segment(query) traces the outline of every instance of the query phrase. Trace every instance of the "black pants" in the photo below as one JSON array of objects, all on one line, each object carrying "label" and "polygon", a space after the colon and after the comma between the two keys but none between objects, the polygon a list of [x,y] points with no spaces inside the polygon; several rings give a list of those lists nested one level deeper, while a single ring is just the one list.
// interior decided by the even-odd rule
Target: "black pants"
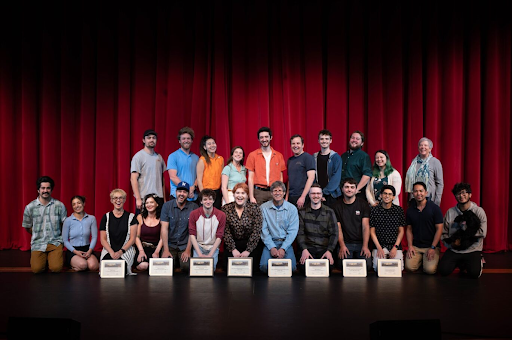
[{"label": "black pants", "polygon": [[[297,253],[296,257],[297,261],[297,267],[300,272],[305,275],[305,264],[300,264],[300,259],[302,256],[302,251],[298,250]],[[308,250],[315,260],[316,259],[320,259],[327,250],[328,249],[323,250],[319,250],[309,249]],[[334,266],[329,264],[329,272],[330,274]],[[334,258],[335,254],[332,254],[333,258]]]},{"label": "black pants", "polygon": [[[250,253],[249,257],[253,257],[253,274],[257,273],[259,272],[259,268],[263,247],[263,243],[260,239],[256,248]],[[246,250],[248,239],[240,239],[238,240],[234,240],[236,249],[241,253]],[[224,248],[224,267],[227,272],[228,266],[228,258],[233,256],[232,252]]]},{"label": "black pants", "polygon": [[482,272],[481,251],[477,251],[464,254],[456,253],[449,249],[448,249],[440,260],[438,266],[438,271],[440,275],[445,276],[450,275],[458,266],[461,271],[466,270],[469,277],[474,278],[479,278]]}]

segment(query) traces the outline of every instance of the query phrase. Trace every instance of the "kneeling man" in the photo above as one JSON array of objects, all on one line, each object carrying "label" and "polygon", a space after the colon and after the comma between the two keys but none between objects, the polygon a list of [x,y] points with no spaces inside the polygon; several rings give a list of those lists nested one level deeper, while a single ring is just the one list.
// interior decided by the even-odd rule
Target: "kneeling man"
[{"label": "kneeling man", "polygon": [[413,193],[414,201],[411,201],[411,205],[408,209],[406,215],[406,220],[407,226],[406,233],[408,244],[407,257],[405,266],[408,271],[416,271],[423,263],[423,271],[428,274],[435,274],[438,266],[440,249],[439,248],[439,243],[443,227],[443,217],[440,207],[431,200],[427,199],[428,195],[426,184],[422,182],[417,182],[413,184]]},{"label": "kneeling man", "polygon": [[31,235],[31,258],[30,262],[32,272],[37,274],[45,271],[47,261],[50,272],[61,272],[63,265],[63,241],[61,233],[63,223],[67,216],[67,212],[63,203],[51,197],[51,195],[55,184],[52,178],[44,176],[38,179],[37,183],[38,193],[38,197],[26,206],[24,212],[22,225]]},{"label": "kneeling man", "polygon": [[439,271],[441,275],[446,276],[452,273],[457,266],[461,271],[466,270],[468,275],[472,278],[479,278],[482,272],[482,260],[481,256],[483,247],[483,240],[486,236],[487,230],[487,219],[484,210],[471,201],[471,188],[469,183],[457,183],[452,190],[457,202],[456,206],[449,209],[445,215],[443,233],[441,238],[447,249],[439,264]]},{"label": "kneeling man", "polygon": [[334,264],[333,253],[337,244],[338,236],[337,220],[334,211],[322,203],[323,192],[321,186],[315,183],[311,187],[309,191],[310,204],[303,209],[299,210],[299,229],[297,239],[299,246],[302,251],[300,259],[299,270],[305,273],[305,261],[308,259],[328,259],[331,266]]},{"label": "kneeling man", "polygon": [[377,273],[378,258],[400,259],[402,263],[402,271],[404,267],[401,243],[404,233],[405,221],[403,208],[392,203],[396,195],[396,189],[390,185],[384,185],[381,190],[381,203],[371,209],[370,216],[370,234],[376,248],[373,251],[373,268]]},{"label": "kneeling man", "polygon": [[286,259],[291,259],[292,263],[292,270],[296,270],[296,261],[292,245],[297,235],[299,227],[299,222],[297,208],[292,204],[284,200],[286,193],[286,187],[282,181],[275,181],[270,188],[270,192],[273,200],[263,203],[260,207],[263,216],[262,231],[262,240],[265,246],[261,257],[260,266],[260,270],[266,274],[268,271],[268,260],[271,258]]}]

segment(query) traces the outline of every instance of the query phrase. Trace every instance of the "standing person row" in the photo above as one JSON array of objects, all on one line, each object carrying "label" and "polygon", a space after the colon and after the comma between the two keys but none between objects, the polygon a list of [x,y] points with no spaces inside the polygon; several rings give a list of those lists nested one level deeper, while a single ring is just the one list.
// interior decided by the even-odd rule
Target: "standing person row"
[{"label": "standing person row", "polygon": [[201,140],[200,145],[200,152],[201,156],[197,165],[197,183],[199,190],[208,189],[215,191],[215,197],[214,208],[220,209],[222,205],[221,180],[221,176],[224,166],[224,160],[222,156],[216,154],[217,146],[214,138],[205,134]]},{"label": "standing person row", "polygon": [[244,165],[244,161],[245,155],[244,149],[240,146],[235,146],[231,151],[231,155],[228,160],[227,164],[222,171],[221,187],[222,191],[222,201],[223,205],[234,201],[234,193],[233,191],[236,184],[241,183],[245,183],[247,179],[246,173],[247,171]]},{"label": "standing person row", "polygon": [[249,154],[246,165],[247,170],[249,171],[248,176],[249,197],[251,202],[260,205],[268,201],[272,200],[272,196],[270,188],[271,184],[277,181],[283,181],[283,176],[282,171],[286,170],[286,166],[284,160],[283,155],[279,152],[273,149],[270,145],[272,138],[272,130],[267,127],[263,127],[258,130],[257,134],[260,145],[260,147]]},{"label": "standing person row", "polygon": [[136,216],[142,208],[142,198],[149,194],[156,194],[159,204],[163,204],[165,198],[165,184],[163,176],[166,166],[162,156],[154,151],[157,143],[157,133],[152,129],[144,131],[142,142],[144,146],[141,150],[134,155],[131,162],[131,175],[130,180],[132,189],[136,202]]},{"label": "standing person row", "polygon": [[431,151],[433,147],[433,143],[429,138],[424,137],[419,140],[418,145],[419,155],[413,159],[409,168],[407,171],[405,181],[405,190],[409,195],[408,201],[414,199],[414,183],[419,182],[425,183],[427,185],[428,199],[440,207],[444,185],[442,165],[438,159],[432,155]]}]

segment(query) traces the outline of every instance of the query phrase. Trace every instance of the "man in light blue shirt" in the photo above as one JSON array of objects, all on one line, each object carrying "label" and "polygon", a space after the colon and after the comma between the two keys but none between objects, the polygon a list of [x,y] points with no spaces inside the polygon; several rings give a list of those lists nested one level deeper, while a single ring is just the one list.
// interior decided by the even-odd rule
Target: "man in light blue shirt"
[{"label": "man in light blue shirt", "polygon": [[268,260],[272,258],[285,259],[291,259],[292,263],[292,270],[296,270],[296,260],[293,249],[292,244],[297,235],[299,227],[299,221],[297,208],[292,204],[284,200],[286,193],[286,187],[282,181],[275,181],[270,188],[272,200],[265,203],[260,206],[263,217],[263,221],[261,238],[265,245],[260,262],[260,270],[265,273],[268,272]]},{"label": "man in light blue shirt", "polygon": [[190,148],[194,138],[194,132],[190,127],[185,127],[179,130],[178,139],[181,147],[176,151],[168,156],[167,167],[170,179],[171,195],[171,200],[176,198],[176,193],[177,185],[182,182],[186,182],[190,185],[190,189],[188,197],[189,201],[197,201],[197,194],[195,191],[197,185],[196,176],[196,167],[199,160],[199,157],[190,150]]}]

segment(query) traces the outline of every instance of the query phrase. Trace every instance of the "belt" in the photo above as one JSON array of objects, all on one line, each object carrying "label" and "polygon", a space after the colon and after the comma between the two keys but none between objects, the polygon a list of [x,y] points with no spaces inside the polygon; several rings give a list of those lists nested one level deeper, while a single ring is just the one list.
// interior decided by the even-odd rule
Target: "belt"
[{"label": "belt", "polygon": [[273,239],[273,241],[282,242],[286,241],[285,240],[284,238],[279,238],[281,239]]},{"label": "belt", "polygon": [[270,191],[270,188],[266,187],[268,188],[260,187],[255,185],[255,188],[262,191]]}]

